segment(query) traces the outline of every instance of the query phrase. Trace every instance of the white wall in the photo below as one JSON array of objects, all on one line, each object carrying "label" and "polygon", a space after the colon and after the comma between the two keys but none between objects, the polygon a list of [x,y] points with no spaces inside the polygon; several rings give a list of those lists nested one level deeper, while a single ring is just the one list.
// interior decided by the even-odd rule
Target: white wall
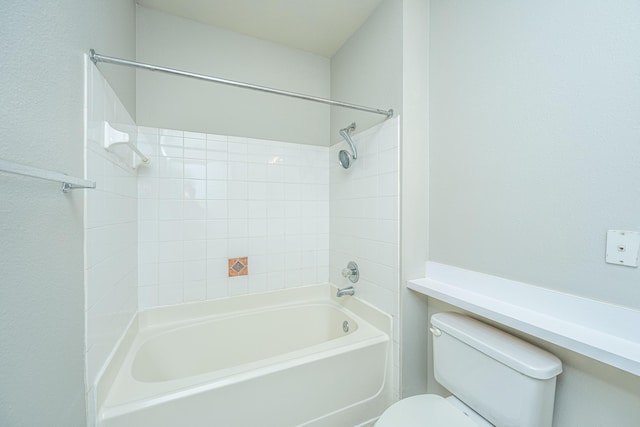
[{"label": "white wall", "polygon": [[640,43],[640,3],[629,1],[606,3],[595,1],[540,2],[528,3],[433,1],[431,24],[431,195],[430,260],[440,262],[640,309],[640,269],[609,265],[604,262],[606,229],[639,230],[640,188],[633,184],[640,178],[638,132],[640,125],[640,82],[637,71],[640,67],[637,47]]},{"label": "white wall", "polygon": [[[47,425],[52,426],[80,426],[85,424],[83,253],[83,192],[79,191],[64,195],[59,184],[2,174],[0,181],[0,268],[3,283],[0,287],[0,377],[0,424],[15,426]],[[118,55],[127,56],[134,50],[134,4],[128,0],[107,2],[70,0],[65,2],[6,1],[0,21],[0,61],[2,72],[0,83],[0,127],[3,137],[0,153],[2,159],[83,176],[83,56],[93,44]],[[120,92],[132,91],[134,81],[132,72],[110,76]],[[104,14],[118,17],[118,25],[101,25]]]},{"label": "white wall", "polygon": [[[331,99],[387,110],[393,108],[396,115],[401,115],[402,108],[402,0],[384,0],[363,25],[338,51],[331,59]],[[338,134],[339,130],[353,122],[357,124],[357,133],[384,121],[386,116],[331,106],[330,140],[333,145],[343,139]]]},{"label": "white wall", "polygon": [[[124,0],[108,1],[92,0],[86,21],[90,32],[88,42],[95,51],[101,54],[135,60],[136,56],[136,17],[135,0]],[[109,64],[99,63],[97,67],[114,90],[130,116],[136,120],[136,78],[134,69]]]},{"label": "white wall", "polygon": [[428,258],[427,247],[429,217],[428,206],[429,155],[428,136],[428,67],[429,3],[422,0],[403,0],[403,37],[403,135],[401,173],[401,252],[402,268],[401,275],[402,347],[401,351],[402,397],[426,392],[427,384],[427,361],[430,356],[425,328],[428,323],[427,299],[405,288],[408,280],[424,276],[424,260]]},{"label": "white wall", "polygon": [[[266,139],[328,146],[329,107],[325,105],[164,74],[137,71],[137,124],[145,126]],[[142,7],[137,7],[137,59],[143,62],[321,97],[329,99],[329,59],[315,55]]]},{"label": "white wall", "polygon": [[[640,309],[639,269],[609,265],[604,262],[605,233],[607,229],[639,230],[640,191],[634,183],[640,178],[638,132],[640,125],[640,58],[636,52],[640,42],[640,4],[632,1],[612,2],[584,1],[498,2],[435,1],[431,1],[430,38],[430,201],[429,256],[431,260]],[[637,426],[640,399],[638,378],[559,348],[540,343],[562,358],[566,370],[559,379],[555,426],[590,425]]]},{"label": "white wall", "polygon": [[[151,159],[151,163],[139,171],[139,302],[141,308],[269,291],[285,288],[327,282],[329,259],[329,179],[328,148],[274,141],[143,127],[140,131],[139,146]],[[248,276],[229,277],[228,259],[248,257]]]}]

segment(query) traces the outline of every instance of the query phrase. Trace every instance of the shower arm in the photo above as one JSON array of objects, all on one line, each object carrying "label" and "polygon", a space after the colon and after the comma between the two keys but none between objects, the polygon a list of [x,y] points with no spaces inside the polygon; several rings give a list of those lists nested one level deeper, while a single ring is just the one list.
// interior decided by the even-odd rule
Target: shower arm
[{"label": "shower arm", "polygon": [[354,130],[356,126],[355,122],[348,126],[349,127],[344,128],[339,131],[340,135],[342,136],[349,145],[352,151],[352,155],[351,156],[353,160],[357,159],[357,150],[355,145],[349,133]]}]

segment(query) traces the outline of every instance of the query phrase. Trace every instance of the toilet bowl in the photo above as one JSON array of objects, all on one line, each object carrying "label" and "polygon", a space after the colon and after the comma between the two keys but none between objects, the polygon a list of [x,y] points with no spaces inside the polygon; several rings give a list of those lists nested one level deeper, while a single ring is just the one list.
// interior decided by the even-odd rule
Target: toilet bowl
[{"label": "toilet bowl", "polygon": [[474,411],[452,396],[445,398],[432,394],[422,394],[403,399],[388,408],[376,423],[374,427],[494,427]]},{"label": "toilet bowl", "polygon": [[436,381],[449,390],[454,395],[447,398],[432,394],[424,394],[403,399],[387,408],[374,426],[378,427],[490,427],[496,425],[510,425],[522,427],[551,427],[552,423],[556,378],[562,371],[562,364],[557,357],[522,340],[472,318],[456,313],[438,313],[431,317],[433,339],[434,373]]}]

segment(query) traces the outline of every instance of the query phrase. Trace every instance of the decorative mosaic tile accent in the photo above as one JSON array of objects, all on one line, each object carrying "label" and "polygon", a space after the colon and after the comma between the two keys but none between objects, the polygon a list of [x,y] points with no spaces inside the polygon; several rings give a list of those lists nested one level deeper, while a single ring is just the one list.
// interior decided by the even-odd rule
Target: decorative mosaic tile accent
[{"label": "decorative mosaic tile accent", "polygon": [[230,277],[243,276],[248,274],[248,257],[243,257],[239,258],[234,258],[228,259],[228,276]]}]

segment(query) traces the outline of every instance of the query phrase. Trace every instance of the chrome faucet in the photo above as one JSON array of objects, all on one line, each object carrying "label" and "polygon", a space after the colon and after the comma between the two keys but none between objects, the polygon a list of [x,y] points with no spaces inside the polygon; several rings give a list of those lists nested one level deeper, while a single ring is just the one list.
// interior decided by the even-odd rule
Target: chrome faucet
[{"label": "chrome faucet", "polygon": [[[342,272],[343,277],[348,278],[352,283],[356,283],[359,279],[359,272],[357,264],[352,261],[348,263],[347,268],[343,269]],[[353,286],[349,286],[349,287],[338,289],[336,296],[341,297],[345,295],[349,295],[351,296],[355,294],[355,290]]]},{"label": "chrome faucet", "polygon": [[345,295],[353,296],[355,294],[355,290],[353,286],[348,286],[350,287],[342,288],[337,290],[336,297],[341,297]]}]

